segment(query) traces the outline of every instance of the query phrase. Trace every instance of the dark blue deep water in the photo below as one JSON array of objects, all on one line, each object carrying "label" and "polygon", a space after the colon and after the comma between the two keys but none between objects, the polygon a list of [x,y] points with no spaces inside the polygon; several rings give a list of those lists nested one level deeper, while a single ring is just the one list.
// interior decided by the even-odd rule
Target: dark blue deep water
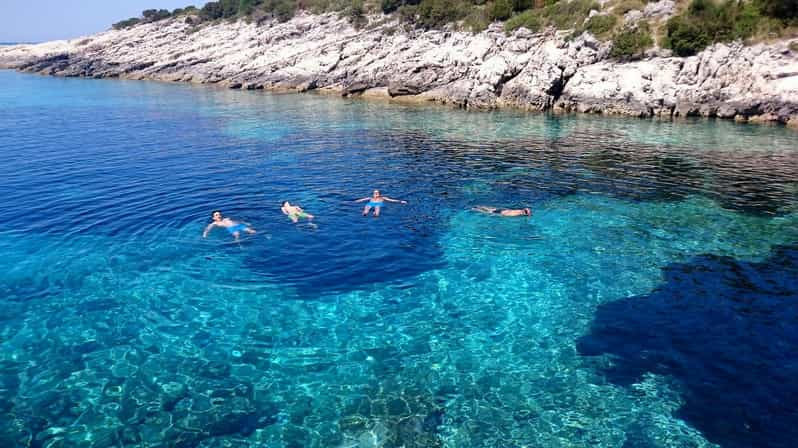
[{"label": "dark blue deep water", "polygon": [[[0,70],[0,192],[3,213],[0,250],[0,447],[793,447],[798,432],[798,134],[782,128],[702,120],[674,122],[508,112],[471,113],[435,107],[420,108],[312,95],[279,95],[157,83],[48,78]],[[258,232],[237,243],[222,229],[201,237],[213,208],[252,224]],[[409,204],[386,206],[379,218],[362,218],[357,200],[376,188]],[[474,205],[533,208],[532,218],[503,219],[470,211]],[[315,225],[293,224],[278,210],[283,199],[298,203],[316,216]]]}]

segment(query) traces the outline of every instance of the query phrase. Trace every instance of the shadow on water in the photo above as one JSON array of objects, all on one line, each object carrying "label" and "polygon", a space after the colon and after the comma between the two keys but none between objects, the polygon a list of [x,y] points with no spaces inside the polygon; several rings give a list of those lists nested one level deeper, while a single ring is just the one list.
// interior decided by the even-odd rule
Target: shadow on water
[{"label": "shadow on water", "polygon": [[798,380],[798,366],[795,355],[798,344],[798,246],[781,247],[763,262],[750,262],[715,256],[698,256],[688,263],[671,265],[664,270],[664,284],[648,296],[631,297],[599,306],[589,334],[579,340],[577,349],[584,356],[611,355],[612,365],[605,372],[609,380],[617,384],[630,385],[647,372],[672,376],[681,386],[684,403],[677,415],[703,432],[708,439],[725,447],[792,447],[798,437]]}]

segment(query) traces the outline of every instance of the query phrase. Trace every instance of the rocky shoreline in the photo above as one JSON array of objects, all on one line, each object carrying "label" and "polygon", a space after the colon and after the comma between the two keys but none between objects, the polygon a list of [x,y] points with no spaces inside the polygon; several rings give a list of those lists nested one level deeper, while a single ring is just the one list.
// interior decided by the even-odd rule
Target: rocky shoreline
[{"label": "rocky shoreline", "polygon": [[611,42],[601,42],[588,33],[570,39],[568,32],[533,33],[522,28],[508,36],[497,23],[481,33],[405,30],[386,17],[373,17],[367,27],[356,29],[338,15],[299,15],[285,23],[220,22],[196,28],[177,18],[109,31],[79,39],[0,48],[0,67],[50,75],[153,80],[216,84],[231,88],[299,91],[318,90],[346,95],[376,96],[411,101],[432,101],[470,109],[513,107],[527,110],[625,114],[640,117],[660,116],[665,117],[704,116],[756,122],[779,122],[798,128],[798,52],[790,49],[789,41],[744,46],[740,43],[714,45],[695,56],[685,58],[669,57],[666,51],[652,50],[642,61],[620,62],[608,58]]}]

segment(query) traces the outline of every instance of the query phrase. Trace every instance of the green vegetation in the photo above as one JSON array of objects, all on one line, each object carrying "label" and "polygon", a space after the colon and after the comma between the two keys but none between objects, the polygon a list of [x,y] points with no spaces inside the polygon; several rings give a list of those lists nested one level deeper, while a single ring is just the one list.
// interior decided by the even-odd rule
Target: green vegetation
[{"label": "green vegetation", "polygon": [[367,20],[365,14],[364,6],[362,0],[353,0],[345,12],[349,21],[354,27],[358,29],[366,25],[368,21]]},{"label": "green vegetation", "polygon": [[506,32],[511,32],[521,27],[527,28],[531,31],[536,32],[543,28],[545,22],[539,12],[535,10],[527,10],[509,19],[504,26]]},{"label": "green vegetation", "polygon": [[788,47],[792,52],[794,52],[798,53],[798,41],[791,41]]},{"label": "green vegetation", "polygon": [[511,17],[513,10],[513,5],[510,0],[495,0],[490,10],[490,18],[495,21],[504,21]]},{"label": "green vegetation", "polygon": [[610,36],[612,31],[618,22],[618,18],[613,15],[595,15],[589,19],[585,26],[585,29],[595,36],[604,39]]},{"label": "green vegetation", "polygon": [[113,29],[118,30],[119,30],[131,27],[141,22],[141,19],[137,18],[131,18],[117,22],[112,25]]},{"label": "green vegetation", "polygon": [[552,2],[541,8],[530,9],[522,12],[510,18],[505,24],[505,31],[510,32],[521,27],[525,27],[533,31],[537,31],[546,26],[552,26],[561,29],[577,28],[582,24],[592,9],[599,10],[600,8],[599,4],[592,0],[573,0],[569,1],[564,0]]},{"label": "green vegetation", "polygon": [[610,53],[611,57],[623,59],[633,59],[641,56],[645,50],[653,46],[653,39],[649,28],[647,24],[644,22],[637,26],[625,28],[614,37],[612,49]]},{"label": "green vegetation", "polygon": [[491,21],[487,11],[484,7],[475,7],[463,20],[463,29],[476,33],[483,31],[490,25]]},{"label": "green vegetation", "polygon": [[[485,30],[492,21],[503,21],[507,33],[523,27],[537,33],[547,27],[574,30],[574,35],[587,31],[602,40],[613,40],[612,57],[623,59],[638,57],[655,44],[648,22],[642,21],[636,25],[621,27],[623,15],[632,10],[644,10],[646,0],[611,0],[603,12],[587,19],[592,10],[601,11],[602,7],[594,0],[313,0],[217,0],[205,4],[200,8],[190,6],[172,11],[151,9],[143,11],[141,17],[131,18],[114,24],[113,29],[123,29],[142,23],[150,23],[172,17],[185,16],[185,22],[195,25],[205,22],[241,18],[259,23],[272,18],[283,22],[291,19],[299,8],[316,13],[337,12],[358,28],[368,25],[367,15],[380,12],[394,15],[403,25],[427,29],[438,29],[453,23],[461,29],[477,32]],[[724,42],[737,39],[766,38],[785,35],[787,31],[794,32],[798,26],[798,0],[683,0],[690,2],[681,13],[671,18],[658,32],[662,46],[672,49],[677,56],[689,56],[716,42]],[[798,44],[794,43],[789,47],[795,52]]]},{"label": "green vegetation", "polygon": [[796,25],[798,21],[798,2],[794,0],[754,0],[750,1],[728,0],[717,3],[710,0],[693,0],[682,14],[673,17],[667,22],[665,45],[673,50],[676,55],[683,56],[693,55],[715,42],[726,42],[738,39],[746,39],[754,37],[779,37],[786,27]]}]

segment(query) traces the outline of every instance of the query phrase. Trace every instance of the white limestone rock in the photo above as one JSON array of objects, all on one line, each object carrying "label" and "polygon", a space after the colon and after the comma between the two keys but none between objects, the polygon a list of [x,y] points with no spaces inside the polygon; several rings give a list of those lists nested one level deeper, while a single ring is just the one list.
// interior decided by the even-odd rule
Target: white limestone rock
[{"label": "white limestone rock", "polygon": [[[569,32],[557,32],[550,29],[537,33],[521,28],[507,36],[499,23],[478,34],[447,30],[439,31],[403,30],[384,16],[370,26],[357,30],[336,14],[318,15],[300,14],[286,23],[221,22],[194,27],[183,20],[171,19],[71,40],[0,48],[0,67],[64,76],[114,77],[217,84],[241,89],[324,90],[348,95],[391,96],[396,100],[440,102],[468,108],[517,107],[538,110],[554,109],[638,115],[701,115],[795,123],[798,112],[798,53],[789,49],[786,41],[748,46],[738,43],[713,45],[698,55],[686,58],[669,57],[668,51],[649,51],[643,61],[623,63],[607,59],[612,44],[598,41],[589,32],[568,40]],[[673,0],[660,0],[628,14],[630,20],[668,18],[676,9]]]}]

